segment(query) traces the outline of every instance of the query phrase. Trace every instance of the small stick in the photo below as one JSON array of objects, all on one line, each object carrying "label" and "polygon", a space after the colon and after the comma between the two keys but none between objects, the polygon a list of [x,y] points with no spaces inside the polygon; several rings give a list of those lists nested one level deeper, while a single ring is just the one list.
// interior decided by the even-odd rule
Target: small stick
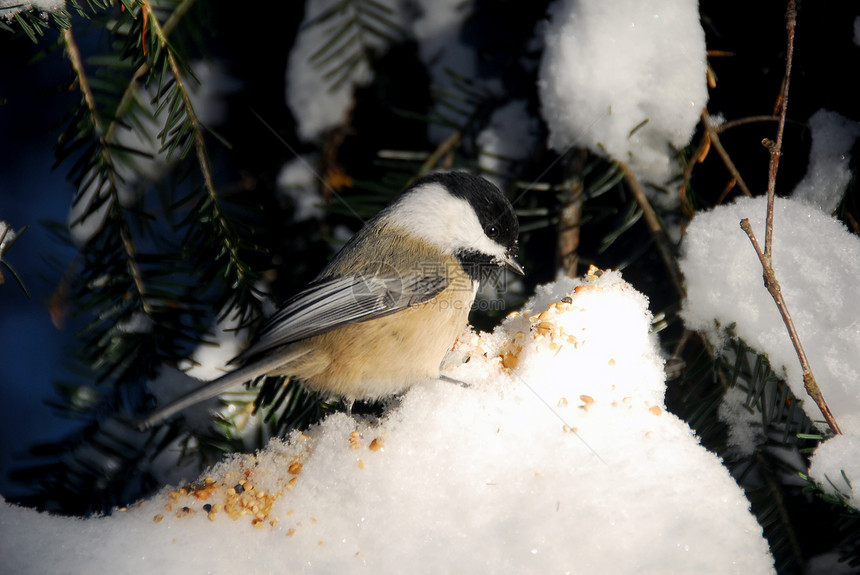
[{"label": "small stick", "polygon": [[749,237],[762,265],[765,285],[775,302],[785,324],[801,365],[804,385],[807,393],[815,402],[834,434],[839,435],[841,431],[825,400],[814,376],[792,319],[790,315],[772,266],[775,184],[782,144],[788,100],[788,95],[795,37],[796,15],[795,0],[789,0],[786,14],[788,39],[785,74],[780,101],[780,111],[776,141],[772,142],[765,140],[764,144],[769,148],[770,160],[767,195],[767,209],[765,235],[765,246],[763,252],[747,219],[741,219],[740,226]]},{"label": "small stick", "polygon": [[786,14],[788,39],[787,43],[786,68],[781,97],[781,107],[777,132],[776,141],[771,144],[767,142],[770,153],[770,161],[767,196],[767,220],[765,234],[765,242],[764,253],[769,263],[772,258],[772,244],[775,186],[776,177],[782,145],[788,102],[789,87],[793,56],[797,13],[794,0],[789,0]]},{"label": "small stick", "polygon": [[647,225],[655,240],[660,255],[665,265],[677,293],[683,297],[684,293],[683,284],[676,263],[672,242],[661,224],[659,218],[647,197],[639,182],[628,165],[623,162],[618,162],[629,188],[643,213]]},{"label": "small stick", "polygon": [[584,186],[581,175],[583,171],[587,155],[586,149],[582,149],[572,157],[566,157],[564,162],[565,178],[562,187],[562,208],[558,225],[558,249],[562,271],[568,277],[577,278],[578,252],[580,241],[580,228],[582,221]]},{"label": "small stick", "polygon": [[718,132],[707,119],[704,124],[707,136],[710,140],[712,145],[739,186],[746,197],[752,197],[752,194],[730,157],[728,153],[722,145]]},{"label": "small stick", "polygon": [[758,256],[764,271],[764,283],[777,306],[789,333],[790,339],[798,356],[802,368],[804,385],[807,393],[815,402],[834,434],[838,435],[842,433],[818,386],[785,301],[782,294],[780,285],[774,273],[771,261],[766,254],[762,251],[750,224],[748,219],[744,218],[740,221],[740,226],[748,236]]}]

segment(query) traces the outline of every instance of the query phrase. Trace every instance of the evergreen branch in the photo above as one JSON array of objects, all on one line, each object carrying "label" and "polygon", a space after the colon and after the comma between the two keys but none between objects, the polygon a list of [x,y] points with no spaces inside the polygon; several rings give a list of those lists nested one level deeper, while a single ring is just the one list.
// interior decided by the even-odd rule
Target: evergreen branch
[{"label": "evergreen branch", "polygon": [[[122,95],[116,109],[115,117],[108,127],[106,137],[110,141],[115,132],[117,126],[121,125],[118,119],[125,117],[136,98],[137,87],[142,79],[146,77],[151,69],[150,61],[144,61],[133,73],[132,77]],[[160,27],[163,38],[169,38],[175,28],[182,20],[195,3],[195,0],[185,0],[178,5],[168,18],[164,25]]]},{"label": "evergreen branch", "polygon": [[[70,62],[77,79],[91,123],[95,129],[95,135],[97,142],[98,153],[103,163],[108,169],[109,185],[108,190],[112,204],[108,217],[114,218],[119,226],[121,241],[126,257],[126,263],[136,289],[143,311],[149,315],[153,312],[147,301],[146,290],[139,267],[135,259],[136,251],[128,223],[122,216],[122,210],[119,203],[117,175],[103,126],[98,109],[93,91],[89,83],[80,52],[74,37],[73,31],[70,27],[63,31],[63,39]],[[94,199],[102,195],[97,191],[93,195]]]},{"label": "evergreen branch", "polygon": [[462,131],[458,130],[453,133],[441,143],[437,147],[427,158],[421,166],[419,171],[416,177],[428,172],[435,168],[443,157],[450,155],[454,149],[458,147],[462,139]]},{"label": "evergreen branch", "polygon": [[[196,113],[184,76],[185,72],[168,40],[168,28],[162,27],[154,11],[152,3],[147,0],[142,0],[142,9],[147,14],[152,27],[152,31],[166,55],[166,60],[171,73],[175,88],[174,94],[178,93],[173,110],[166,123],[161,136],[165,144],[173,122],[182,122],[175,132],[180,140],[187,138],[186,147],[183,151],[182,157],[190,146],[194,147],[207,198],[203,204],[211,211],[209,221],[215,225],[216,233],[222,244],[220,255],[225,253],[228,257],[227,269],[234,275],[233,287],[248,282],[253,274],[243,261],[239,252],[239,244],[233,239],[238,236],[227,218],[220,204],[220,200],[214,182],[205,139],[204,127]],[[175,24],[179,19],[171,19],[167,22]],[[191,2],[184,2],[190,7]],[[191,133],[189,138],[187,131]]]},{"label": "evergreen branch", "polygon": [[40,37],[44,36],[47,29],[52,26],[59,30],[65,30],[71,26],[70,15],[67,10],[63,7],[50,11],[43,11],[37,8],[21,9],[25,6],[18,6],[0,7],[0,30],[14,32],[15,28],[11,25],[12,21],[24,32],[33,43],[38,43]]},{"label": "evergreen branch", "polygon": [[779,526],[780,535],[785,538],[784,546],[790,550],[791,555],[800,565],[803,561],[803,556],[800,544],[786,507],[780,484],[774,479],[773,474],[768,468],[764,455],[760,452],[756,454],[756,459],[761,469],[767,470],[762,473],[764,481],[763,489],[772,500],[772,508],[760,510],[759,517],[769,519],[762,522],[765,529],[772,530]]},{"label": "evergreen branch", "polygon": [[308,57],[308,62],[321,73],[323,79],[329,83],[329,90],[335,91],[352,78],[362,63],[369,67],[373,47],[369,37],[373,37],[383,42],[392,43],[402,34],[397,23],[388,16],[395,12],[392,8],[373,0],[342,0],[323,10],[315,17],[305,22],[305,28],[326,24],[330,24],[325,31],[325,41]]}]

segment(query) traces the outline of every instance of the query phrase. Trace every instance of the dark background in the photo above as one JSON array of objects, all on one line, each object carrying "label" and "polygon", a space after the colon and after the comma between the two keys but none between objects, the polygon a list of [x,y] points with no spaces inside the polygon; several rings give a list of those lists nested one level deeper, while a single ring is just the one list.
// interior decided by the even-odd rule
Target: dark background
[{"label": "dark background", "polygon": [[[80,97],[71,87],[72,75],[61,50],[51,49],[57,34],[51,31],[36,45],[23,35],[0,31],[0,219],[17,228],[30,226],[6,257],[33,295],[29,300],[8,275],[0,290],[0,494],[8,498],[28,493],[28,486],[9,480],[9,470],[24,461],[30,445],[59,439],[80,424],[44,404],[53,395],[51,384],[64,379],[75,368],[76,330],[82,319],[71,317],[63,330],[53,327],[47,310],[76,249],[55,239],[48,231],[49,222],[64,222],[76,187],[66,180],[68,165],[53,166],[58,120]],[[278,169],[294,156],[251,111],[256,112],[298,152],[310,151],[313,147],[296,139],[284,95],[287,58],[304,8],[299,2],[267,3],[265,11],[238,9],[233,3],[211,1],[207,48],[243,86],[228,98],[228,114],[220,130],[233,147],[215,154],[220,185],[248,185],[262,195],[271,191]],[[800,1],[786,131],[776,193],[787,194],[804,174],[811,140],[805,121],[821,107],[855,120],[860,120],[860,104],[855,82],[860,68],[860,48],[854,40],[860,3],[846,0]],[[722,52],[708,58],[718,86],[710,91],[709,113],[731,119],[773,114],[784,76],[786,47],[785,2],[771,0],[754,2],[702,0],[699,8],[709,50]],[[407,42],[378,60],[377,83],[359,92],[351,126],[338,149],[338,162],[356,179],[374,180],[385,171],[374,163],[377,149],[433,149],[424,138],[426,127],[418,120],[395,116],[393,108],[425,110],[430,98],[426,76]],[[468,28],[477,44],[494,47],[495,60],[483,62],[488,70],[504,68],[520,54],[545,10],[546,2],[478,1]],[[723,133],[723,142],[754,194],[766,189],[768,156],[761,139],[775,137],[776,123],[761,121]],[[833,547],[832,523],[837,515],[798,492],[794,508],[802,552],[807,557]],[[580,257],[605,269],[617,266],[648,234],[641,223],[609,250],[600,250],[604,222],[584,226]],[[555,229],[534,230],[523,241],[523,257],[529,270],[527,289],[555,277]],[[625,272],[625,278],[651,298],[653,311],[672,310],[672,290],[656,269],[662,265],[654,252]],[[702,208],[715,201],[728,181],[728,173],[712,152],[708,160],[696,168],[692,183]],[[279,277],[276,289],[286,296],[317,271],[327,253],[323,244],[306,246],[311,256],[289,277]],[[508,78],[510,89],[530,89],[529,78]],[[545,150],[535,161],[532,177],[551,160]],[[845,205],[856,214],[856,199],[853,184]],[[675,337],[681,326],[672,319],[664,337]],[[273,210],[267,217],[288,221],[289,211]],[[616,200],[604,197],[595,202],[596,207]],[[666,396],[672,408],[672,388]],[[291,249],[286,243],[274,251]],[[88,42],[104,41],[96,35]]]}]

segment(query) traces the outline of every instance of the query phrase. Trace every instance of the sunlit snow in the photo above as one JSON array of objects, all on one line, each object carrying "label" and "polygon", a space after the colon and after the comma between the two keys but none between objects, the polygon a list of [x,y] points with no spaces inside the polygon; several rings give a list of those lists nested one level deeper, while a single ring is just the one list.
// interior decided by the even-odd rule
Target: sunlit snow
[{"label": "sunlit snow", "polygon": [[648,573],[772,574],[772,559],[745,496],[716,456],[702,447],[687,425],[665,410],[663,364],[645,298],[616,273],[595,271],[582,280],[564,279],[538,290],[537,295],[491,334],[466,331],[446,360],[445,374],[468,383],[469,387],[434,380],[415,387],[391,405],[379,421],[357,420],[336,413],[303,434],[295,433],[285,442],[275,439],[258,455],[236,455],[215,466],[189,485],[168,487],[155,497],[108,517],[83,520],[51,517],[4,504],[0,513],[0,549],[5,567],[16,574],[116,572],[129,573],[239,572],[378,573]]},{"label": "sunlit snow", "polygon": [[549,146],[562,153],[572,146],[586,147],[593,152],[628,164],[640,180],[660,185],[680,171],[676,151],[688,144],[708,99],[706,80],[706,56],[703,30],[699,22],[698,4],[694,1],[652,0],[645,2],[638,0],[564,0],[554,3],[549,24],[544,36],[545,49],[541,66],[539,84],[543,117],[550,130]]},{"label": "sunlit snow", "polygon": [[[858,134],[857,124],[821,111],[812,117],[813,141],[807,174],[790,199],[775,198],[773,267],[817,383],[845,436],[824,441],[813,456],[810,474],[824,489],[842,494],[857,509],[860,499],[843,476],[853,477],[852,486],[860,485],[860,470],[856,463],[860,445],[860,313],[860,238],[820,208],[831,211],[839,204],[847,183],[848,150]],[[806,396],[801,367],[779,312],[763,283],[761,265],[745,233],[739,228],[740,219],[748,217],[760,244],[765,238],[766,197],[745,198],[697,215],[687,228],[680,265],[685,278],[687,295],[682,315],[688,327],[704,333],[718,348],[730,332],[760,353],[766,354],[773,370],[784,377],[807,414],[823,432],[827,427],[815,403]],[[727,415],[735,442],[750,441],[742,416]]]}]

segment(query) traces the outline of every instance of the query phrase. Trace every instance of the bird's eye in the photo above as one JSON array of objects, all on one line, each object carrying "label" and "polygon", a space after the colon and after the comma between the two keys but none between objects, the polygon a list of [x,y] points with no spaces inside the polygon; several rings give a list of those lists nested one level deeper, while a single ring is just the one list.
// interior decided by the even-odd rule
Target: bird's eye
[{"label": "bird's eye", "polygon": [[485,233],[489,238],[493,238],[497,236],[499,232],[498,228],[494,225],[488,225],[485,229]]}]

